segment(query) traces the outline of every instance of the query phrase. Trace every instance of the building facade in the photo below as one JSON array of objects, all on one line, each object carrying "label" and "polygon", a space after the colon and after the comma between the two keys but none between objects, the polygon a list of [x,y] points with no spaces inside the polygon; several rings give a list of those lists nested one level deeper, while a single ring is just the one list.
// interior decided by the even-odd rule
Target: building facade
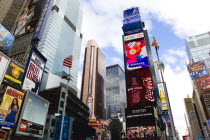
[{"label": "building facade", "polygon": [[106,68],[106,57],[102,51],[98,48],[98,46],[97,42],[93,40],[89,40],[85,51],[84,65],[83,70],[82,84],[81,91],[81,96],[82,102],[86,104],[89,107],[90,111],[90,119],[105,119],[105,88]]},{"label": "building facade", "polygon": [[123,118],[125,118],[125,113],[124,111],[127,105],[126,102],[126,96],[125,89],[126,91],[125,84],[125,74],[121,67],[117,64],[115,65],[114,65],[106,67],[106,120],[110,119],[117,118],[119,114],[123,114]]},{"label": "building facade", "polygon": [[187,55],[191,63],[193,62],[197,62],[202,60],[208,57],[209,57],[210,49],[210,35],[208,31],[207,33],[205,33],[191,37],[186,38],[186,49]]},{"label": "building facade", "polygon": [[210,92],[206,92],[207,93],[203,93],[201,96],[201,102],[203,106],[204,110],[207,120],[210,120]]},{"label": "building facade", "polygon": [[184,98],[185,105],[188,119],[189,120],[190,128],[191,130],[189,131],[193,133],[192,134],[193,139],[197,139],[202,136],[202,133],[200,128],[199,119],[196,113],[196,108],[195,110],[194,102],[192,98]]},{"label": "building facade", "polygon": [[57,0],[52,8],[48,19],[46,25],[43,35],[42,40],[39,42],[38,49],[47,59],[48,61],[46,65],[46,70],[47,68],[48,72],[61,77],[62,76],[69,73],[69,68],[63,66],[63,60],[67,57],[71,55],[72,55],[73,59],[72,67],[70,71],[72,77],[73,77],[71,82],[70,80],[70,84],[76,91],[77,89],[77,82],[79,66],[81,48],[82,36],[81,32],[82,16],[82,12],[80,8],[80,4],[79,0]]}]

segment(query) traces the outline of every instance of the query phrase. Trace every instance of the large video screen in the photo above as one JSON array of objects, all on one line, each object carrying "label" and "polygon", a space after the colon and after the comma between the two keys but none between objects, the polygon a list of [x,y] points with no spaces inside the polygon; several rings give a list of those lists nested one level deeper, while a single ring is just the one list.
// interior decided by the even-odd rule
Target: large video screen
[{"label": "large video screen", "polygon": [[140,105],[151,104],[155,102],[154,92],[154,88],[151,74],[150,70],[146,69],[141,69],[143,70],[132,71],[128,71],[126,77],[127,75],[126,81],[127,79],[127,90],[128,106],[132,107],[138,104]]},{"label": "large video screen", "polygon": [[210,75],[203,77],[201,77],[199,78],[197,84],[198,84],[198,88],[202,91],[205,91],[210,90]]},{"label": "large video screen", "polygon": [[156,130],[155,126],[140,126],[136,127],[128,127],[127,130],[127,137],[130,138],[155,138],[157,133],[156,134]]},{"label": "large video screen", "polygon": [[139,41],[134,41],[126,43],[125,44],[125,56],[127,68],[129,70],[144,68],[150,67],[149,66],[149,62],[146,46],[146,44],[145,40],[137,40]]}]

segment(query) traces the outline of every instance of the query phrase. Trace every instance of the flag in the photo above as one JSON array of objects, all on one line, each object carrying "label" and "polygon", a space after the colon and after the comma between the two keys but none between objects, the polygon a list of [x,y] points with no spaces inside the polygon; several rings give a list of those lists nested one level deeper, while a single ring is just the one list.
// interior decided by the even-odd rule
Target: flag
[{"label": "flag", "polygon": [[63,62],[63,66],[65,66],[71,68],[72,66],[72,56],[68,56],[70,57],[66,57]]},{"label": "flag", "polygon": [[151,45],[152,46],[158,47],[156,48],[159,49],[159,47],[158,43],[157,43],[155,38],[153,36],[153,41]]}]

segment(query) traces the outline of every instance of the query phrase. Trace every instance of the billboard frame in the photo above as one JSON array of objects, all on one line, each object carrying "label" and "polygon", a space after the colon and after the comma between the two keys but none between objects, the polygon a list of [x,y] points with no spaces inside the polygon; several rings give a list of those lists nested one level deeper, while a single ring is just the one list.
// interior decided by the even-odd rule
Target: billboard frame
[{"label": "billboard frame", "polygon": [[[19,117],[17,125],[15,132],[15,135],[21,135],[35,137],[39,138],[43,138],[44,134],[45,127],[48,113],[49,109],[50,102],[49,101],[45,99],[33,92],[29,90],[28,89],[25,95],[24,103],[22,105],[22,109],[20,115],[19,113]],[[26,100],[28,98],[29,94],[31,94],[44,101],[47,103],[48,103],[48,107],[47,111],[48,110],[46,114],[46,116],[43,127],[43,132],[41,136],[36,134],[33,134],[26,132],[19,131],[21,121],[23,117],[24,112],[26,105],[27,101]]]}]

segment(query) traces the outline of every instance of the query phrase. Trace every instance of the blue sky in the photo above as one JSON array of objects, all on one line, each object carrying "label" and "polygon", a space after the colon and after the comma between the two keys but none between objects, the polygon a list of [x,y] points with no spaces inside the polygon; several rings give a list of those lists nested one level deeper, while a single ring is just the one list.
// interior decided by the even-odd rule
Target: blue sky
[{"label": "blue sky", "polygon": [[[152,36],[155,36],[160,47],[159,54],[166,67],[164,74],[165,80],[167,84],[169,96],[171,103],[176,128],[179,132],[180,136],[185,135],[186,124],[184,118],[185,109],[184,102],[184,98],[192,95],[192,87],[188,72],[187,73],[186,65],[185,42],[186,37],[210,31],[210,22],[209,15],[206,9],[209,9],[210,1],[208,0],[197,1],[185,0],[134,0],[81,0],[81,7],[83,11],[83,18],[82,31],[83,35],[81,59],[81,64],[78,81],[78,89],[81,85],[82,63],[84,59],[84,48],[86,47],[87,41],[93,39],[97,41],[100,47],[107,57],[107,65],[119,64],[124,68],[123,64],[122,29],[122,22],[123,10],[133,7],[139,7],[142,19],[146,25],[146,29],[148,30],[151,44],[152,40]],[[156,59],[154,51],[156,49],[152,48],[154,59]]]}]

